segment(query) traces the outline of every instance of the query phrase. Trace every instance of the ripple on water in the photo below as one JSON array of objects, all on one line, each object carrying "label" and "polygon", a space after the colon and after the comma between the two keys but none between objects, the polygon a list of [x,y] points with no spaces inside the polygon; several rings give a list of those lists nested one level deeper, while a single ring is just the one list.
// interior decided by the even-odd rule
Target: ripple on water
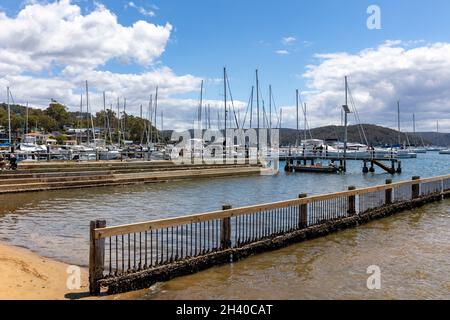
[{"label": "ripple on water", "polygon": [[[188,277],[158,286],[157,294],[149,292],[147,298],[175,297],[240,298],[245,293],[245,298],[327,298],[364,297],[368,298],[413,297],[414,284],[426,282],[436,288],[436,292],[444,293],[448,283],[441,275],[449,273],[447,254],[449,250],[450,233],[443,231],[450,226],[450,214],[447,203],[434,206],[427,206],[425,211],[418,210],[369,224],[365,226],[275,252],[257,256],[233,265],[216,268]],[[318,194],[345,190],[349,185],[364,186],[381,184],[391,176],[380,173],[362,176],[360,163],[351,162],[348,175],[335,175],[319,176],[312,174],[280,174],[274,177],[240,177],[191,181],[182,181],[160,184],[68,190],[0,196],[0,238],[13,244],[26,247],[40,254],[73,264],[87,265],[89,220],[106,219],[108,226],[216,210],[220,209],[223,204],[230,204],[234,207],[296,198],[299,193]],[[403,161],[404,173],[394,177],[394,181],[410,179],[412,175],[430,176],[448,173],[448,167],[443,167],[438,154],[419,155],[419,159]],[[387,271],[383,281],[387,289],[382,293],[368,293],[365,287],[367,265],[378,263]],[[423,294],[428,297],[434,295],[427,290]],[[411,275],[413,280],[408,279],[405,275]]]}]

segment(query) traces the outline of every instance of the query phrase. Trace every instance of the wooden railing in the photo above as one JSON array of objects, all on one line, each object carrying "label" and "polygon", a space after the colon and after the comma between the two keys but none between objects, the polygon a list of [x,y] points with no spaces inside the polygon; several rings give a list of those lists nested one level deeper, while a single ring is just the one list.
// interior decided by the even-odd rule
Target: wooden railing
[{"label": "wooden railing", "polygon": [[221,211],[212,212],[126,225],[107,227],[105,221],[91,221],[90,242],[90,294],[99,294],[101,281],[106,279],[118,279],[144,271],[149,271],[162,266],[168,266],[195,258],[207,256],[211,254],[244,247],[262,240],[269,239],[333,221],[363,214],[369,211],[398,203],[408,202],[433,195],[441,196],[450,192],[450,175],[424,179],[415,176],[411,181],[393,183],[390,179],[383,185],[360,189],[349,187],[348,191],[309,197],[305,194],[301,194],[298,199],[238,208],[224,205]]}]

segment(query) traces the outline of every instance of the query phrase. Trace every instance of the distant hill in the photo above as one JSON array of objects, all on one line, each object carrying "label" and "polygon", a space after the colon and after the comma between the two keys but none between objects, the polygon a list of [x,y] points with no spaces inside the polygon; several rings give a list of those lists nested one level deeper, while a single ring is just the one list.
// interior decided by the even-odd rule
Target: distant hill
[{"label": "distant hill", "polygon": [[[389,128],[367,124],[362,125],[369,145],[394,145],[398,144],[398,131]],[[402,143],[406,142],[408,137],[410,144],[420,146],[422,145],[422,138],[425,145],[450,146],[450,133],[417,132],[416,134],[410,133],[401,133]],[[344,136],[344,127],[338,126],[328,126],[311,129],[311,134],[314,139],[337,139],[342,141]],[[359,126],[353,125],[348,127],[348,141],[358,143],[365,143]],[[280,134],[281,136],[281,142],[283,145],[294,144],[296,140],[296,130],[292,129],[282,129]],[[303,140],[304,134],[302,130],[300,134]],[[309,132],[306,136],[310,139]]]},{"label": "distant hill", "polygon": [[[373,146],[388,145],[398,145],[398,131],[388,128],[374,125],[364,124],[362,127],[366,136],[368,144]],[[450,146],[450,134],[440,133],[442,134],[432,133],[418,133],[415,135],[411,133],[402,133],[401,135],[402,143],[407,141],[407,135],[411,145],[415,145],[422,146],[422,135],[424,145],[435,145]],[[323,127],[315,128],[310,131],[312,133],[307,132],[307,138],[326,140],[338,140],[343,141],[344,137],[344,127],[338,126],[327,126]],[[295,144],[297,139],[297,131],[294,129],[281,129],[280,134],[280,144],[284,146]],[[366,143],[361,131],[360,126],[353,125],[348,127],[348,141],[356,143]],[[163,133],[166,138],[171,136],[172,131],[167,130]],[[304,138],[304,131],[300,130],[299,135],[302,141]]]},{"label": "distant hill", "polygon": [[[356,143],[366,143],[363,132],[364,131],[368,144],[376,146],[381,145],[394,145],[398,144],[398,131],[389,128],[367,124],[361,126],[353,125],[348,127],[348,141]],[[307,131],[307,138],[322,139],[320,140],[333,139],[343,141],[344,137],[344,127],[338,126],[325,126],[327,127],[322,127],[311,129],[311,135]],[[295,144],[297,133],[297,131],[293,129],[282,129],[280,134],[281,138],[281,144],[284,145]],[[419,133],[415,136],[411,133],[407,134],[411,145],[421,145],[422,141]],[[433,144],[432,141],[423,136],[423,138],[425,145],[429,145]],[[407,141],[406,133],[401,134],[402,143]],[[304,135],[304,131],[300,131],[300,136],[303,140]],[[448,139],[446,143],[450,143],[450,139]],[[443,142],[444,144],[444,138],[442,138]]]},{"label": "distant hill", "polygon": [[439,146],[450,146],[450,133],[446,133],[428,132],[422,132],[424,133],[419,133],[425,140],[430,141],[432,145]]}]

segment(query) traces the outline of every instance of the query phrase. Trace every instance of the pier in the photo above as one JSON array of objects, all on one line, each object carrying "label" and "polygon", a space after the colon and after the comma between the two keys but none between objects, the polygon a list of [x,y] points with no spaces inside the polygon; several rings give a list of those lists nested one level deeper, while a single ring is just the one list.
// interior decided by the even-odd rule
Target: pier
[{"label": "pier", "polygon": [[285,170],[289,172],[294,170],[295,163],[305,166],[309,164],[313,167],[320,162],[327,161],[332,166],[334,166],[342,172],[346,172],[346,161],[361,161],[363,165],[362,173],[375,173],[375,166],[390,174],[402,173],[402,161],[392,156],[384,157],[375,155],[373,156],[360,156],[343,158],[343,156],[331,156],[324,152],[325,153],[309,154],[305,154],[293,156],[288,156],[280,157],[280,161],[286,161],[286,165]]},{"label": "pier", "polygon": [[118,226],[107,226],[106,220],[91,221],[90,234],[89,268],[90,278],[90,294],[97,295],[103,290],[111,294],[147,288],[158,282],[167,281],[176,277],[195,273],[217,265],[225,264],[243,259],[252,255],[285,247],[289,245],[349,228],[355,227],[373,220],[379,219],[450,197],[450,175],[423,179],[414,176],[410,181],[393,183],[389,180],[383,185],[360,189],[350,186],[347,191],[315,196],[301,195],[296,199],[247,207],[235,208],[225,204],[220,211]]}]

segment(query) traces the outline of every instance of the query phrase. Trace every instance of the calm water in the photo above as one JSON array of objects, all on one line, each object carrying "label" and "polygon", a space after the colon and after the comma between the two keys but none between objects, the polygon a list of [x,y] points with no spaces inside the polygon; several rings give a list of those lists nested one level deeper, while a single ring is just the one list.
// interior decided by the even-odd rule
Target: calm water
[{"label": "calm water", "polygon": [[[106,219],[108,225],[138,222],[159,218],[196,213],[219,209],[224,204],[239,206],[296,198],[299,193],[318,194],[345,190],[350,184],[360,187],[381,184],[391,175],[383,174],[379,168],[375,174],[362,175],[360,162],[351,162],[348,175],[286,174],[282,172],[277,176],[242,177],[173,182],[160,184],[68,190],[0,196],[0,240],[28,248],[42,255],[73,264],[87,266],[89,220]],[[376,222],[372,226],[350,231],[347,237],[331,237],[248,260],[224,269],[216,268],[198,275],[204,274],[211,278],[209,285],[218,285],[214,281],[221,283],[225,291],[216,294],[232,297],[227,288],[247,281],[261,271],[261,278],[255,281],[253,294],[257,297],[264,288],[258,285],[258,280],[265,284],[268,278],[273,288],[284,286],[278,273],[291,280],[301,273],[298,284],[309,279],[311,287],[320,279],[319,275],[349,267],[349,262],[356,264],[348,271],[358,275],[357,254],[353,261],[348,246],[353,243],[355,252],[359,249],[361,262],[365,263],[364,254],[375,258],[397,235],[386,222]],[[426,177],[450,173],[450,157],[433,153],[429,153],[410,160],[403,160],[403,174],[394,176],[394,180],[408,180],[414,175]],[[447,201],[437,208],[443,216],[439,218],[427,208],[423,214],[427,216],[428,224],[419,224],[421,230],[436,229],[449,214]],[[407,246],[404,240],[414,241],[411,231],[406,226],[404,231],[410,236],[398,242],[398,252],[392,252],[391,258],[398,261],[414,242]],[[161,289],[156,296],[190,294],[170,287],[184,284],[176,280],[162,286],[169,286],[169,290]],[[291,288],[302,297],[320,297],[315,293]],[[437,244],[447,242],[444,234],[435,234]],[[397,225],[403,222],[399,219],[390,222]],[[305,273],[309,260],[311,271]],[[285,276],[282,268],[287,268]],[[277,259],[278,265],[272,262]]]},{"label": "calm water", "polygon": [[[189,276],[175,279],[168,282],[155,285],[151,289],[120,296],[121,299],[214,299],[218,300],[235,299],[450,299],[450,259],[448,255],[450,251],[450,200],[420,209],[322,238],[302,243],[277,251],[255,256],[234,264],[217,267]],[[367,289],[367,267],[377,265],[381,270],[381,290],[372,291]]]}]

